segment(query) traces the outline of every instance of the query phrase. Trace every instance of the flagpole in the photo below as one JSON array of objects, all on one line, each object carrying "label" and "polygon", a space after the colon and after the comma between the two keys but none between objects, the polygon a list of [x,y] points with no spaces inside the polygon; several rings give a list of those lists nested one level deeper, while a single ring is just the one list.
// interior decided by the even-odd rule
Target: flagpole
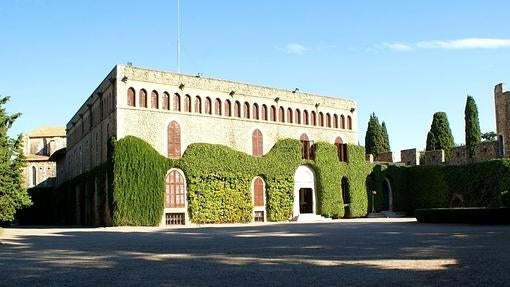
[{"label": "flagpole", "polygon": [[179,74],[181,70],[180,67],[180,0],[177,0],[177,71]]}]

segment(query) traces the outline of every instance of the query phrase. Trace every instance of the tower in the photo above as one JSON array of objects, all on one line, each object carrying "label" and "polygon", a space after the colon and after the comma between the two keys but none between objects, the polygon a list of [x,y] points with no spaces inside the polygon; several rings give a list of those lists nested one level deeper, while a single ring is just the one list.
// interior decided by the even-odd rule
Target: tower
[{"label": "tower", "polygon": [[510,91],[504,91],[503,84],[501,83],[495,86],[494,91],[495,103],[496,125],[496,130],[498,145],[498,157],[510,157]]}]

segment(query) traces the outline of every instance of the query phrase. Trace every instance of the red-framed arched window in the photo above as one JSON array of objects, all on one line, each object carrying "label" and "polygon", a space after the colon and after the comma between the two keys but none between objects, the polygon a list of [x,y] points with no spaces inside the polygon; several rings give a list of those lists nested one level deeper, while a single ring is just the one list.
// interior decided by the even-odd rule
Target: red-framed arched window
[{"label": "red-framed arched window", "polygon": [[256,177],[254,181],[253,196],[254,207],[264,207],[265,205],[265,201],[264,182],[262,178],[260,177]]},{"label": "red-framed arched window", "polygon": [[162,98],[162,109],[167,110],[169,110],[170,104],[169,106],[170,101],[170,98],[168,93],[166,92],[164,92]]},{"label": "red-framed arched window", "polygon": [[348,130],[352,130],[352,120],[351,116],[347,116],[347,128]]},{"label": "red-framed arched window", "polygon": [[211,98],[207,97],[206,97],[205,101],[205,105],[204,110],[205,110],[205,114],[212,114],[212,103]]},{"label": "red-framed arched window", "polygon": [[173,110],[176,111],[181,111],[181,98],[179,94],[177,93],[175,93],[172,100],[173,106]]},{"label": "red-framed arched window", "polygon": [[270,109],[270,120],[272,121],[276,121],[276,108],[273,104]]},{"label": "red-framed arched window", "polygon": [[215,103],[215,113],[216,115],[220,115],[222,114],[221,110],[222,108],[222,104],[220,99],[218,98],[216,98]]},{"label": "red-framed arched window", "polygon": [[307,110],[304,110],[303,113],[303,124],[305,125],[309,125],[309,115]]},{"label": "red-framed arched window", "polygon": [[259,120],[259,108],[258,104],[254,103],[252,109],[252,118],[258,120]]},{"label": "red-framed arched window", "polygon": [[192,112],[191,97],[190,95],[186,94],[185,97],[185,106],[184,104],[185,110],[183,111],[191,113]]},{"label": "red-framed arched window", "polygon": [[184,208],[186,203],[185,188],[185,182],[184,178],[181,173],[176,170],[171,170],[167,175],[165,181],[165,208]]},{"label": "red-framed arched window", "polygon": [[315,126],[317,125],[316,118],[316,113],[317,112],[313,111],[311,113],[311,120],[310,118],[311,125]]},{"label": "red-framed arched window", "polygon": [[241,115],[241,105],[239,101],[235,101],[234,106],[234,117],[239,117],[240,119]]},{"label": "red-framed arched window", "polygon": [[326,115],[326,127],[331,127],[331,116],[328,112]]},{"label": "red-framed arched window", "polygon": [[135,99],[135,91],[131,86],[128,90],[127,95],[127,105],[129,106],[133,106],[134,108],[136,100]]},{"label": "red-framed arched window", "polygon": [[279,110],[279,121],[283,123],[284,121],[285,123],[285,109],[282,107],[280,107]]},{"label": "red-framed arched window", "polygon": [[151,93],[151,108],[155,109],[159,109],[159,96],[157,91],[153,90]]},{"label": "red-framed arched window", "polygon": [[347,162],[347,144],[344,144],[342,139],[341,137],[337,137],[335,140],[335,145],[337,148],[337,154],[339,161],[343,162]]},{"label": "red-framed arched window", "polygon": [[335,114],[333,116],[333,128],[338,128],[338,116],[339,115]]},{"label": "red-framed arched window", "polygon": [[301,124],[301,111],[298,109],[296,109],[294,115],[296,125],[297,124]]},{"label": "red-framed arched window", "polygon": [[291,108],[288,108],[287,111],[287,116],[286,118],[288,123],[293,123],[293,112]]},{"label": "red-framed arched window", "polygon": [[319,112],[319,118],[318,116],[319,126],[323,127],[324,125],[324,116],[322,112]]},{"label": "red-framed arched window", "polygon": [[307,135],[305,133],[300,136],[300,141],[302,145],[301,154],[302,152],[302,159],[304,159],[308,160],[313,159],[312,148],[312,143],[309,139]]},{"label": "red-framed arched window", "polygon": [[202,103],[201,98],[200,96],[196,96],[195,99],[195,103],[194,112],[197,113],[202,113]]},{"label": "red-framed arched window", "polygon": [[252,155],[256,157],[260,157],[263,156],[263,136],[260,130],[259,129],[255,129],[252,134]]},{"label": "red-framed arched window", "polygon": [[340,129],[345,129],[345,117],[346,116],[342,115],[340,117]]},{"label": "red-framed arched window", "polygon": [[225,103],[225,112],[224,110],[225,116],[229,116],[230,117],[232,116],[231,111],[231,104],[230,100],[226,100]]},{"label": "red-framed arched window", "polygon": [[261,113],[261,118],[262,120],[267,121],[268,119],[268,112],[267,107],[264,103],[262,106]]},{"label": "red-framed arched window", "polygon": [[175,121],[172,121],[168,126],[168,132],[167,130],[168,140],[168,158],[180,158],[181,154],[181,133],[179,124]]},{"label": "red-framed arched window", "polygon": [[250,106],[248,102],[245,102],[243,106],[243,117],[249,119],[250,117]]},{"label": "red-framed arched window", "polygon": [[145,89],[141,89],[139,93],[139,106],[142,107],[147,108],[147,93]]}]

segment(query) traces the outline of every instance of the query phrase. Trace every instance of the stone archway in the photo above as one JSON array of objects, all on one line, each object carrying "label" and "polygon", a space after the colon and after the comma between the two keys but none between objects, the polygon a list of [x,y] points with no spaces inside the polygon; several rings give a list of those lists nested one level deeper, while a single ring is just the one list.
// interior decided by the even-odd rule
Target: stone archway
[{"label": "stone archway", "polygon": [[297,217],[301,214],[316,214],[316,200],[315,179],[315,175],[312,169],[306,166],[300,166],[296,171],[294,177],[294,196],[293,213],[293,217]]},{"label": "stone archway", "polygon": [[393,196],[391,182],[386,176],[383,181],[383,211],[393,211]]}]

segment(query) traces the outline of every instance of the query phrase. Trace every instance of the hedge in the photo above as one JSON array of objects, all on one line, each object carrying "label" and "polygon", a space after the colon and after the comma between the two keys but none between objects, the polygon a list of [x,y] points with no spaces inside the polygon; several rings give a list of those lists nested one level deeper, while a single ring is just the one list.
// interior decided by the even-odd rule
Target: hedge
[{"label": "hedge", "polygon": [[510,224],[510,208],[435,208],[433,209],[417,209],[415,213],[417,220],[422,223],[457,223],[480,224]]}]

